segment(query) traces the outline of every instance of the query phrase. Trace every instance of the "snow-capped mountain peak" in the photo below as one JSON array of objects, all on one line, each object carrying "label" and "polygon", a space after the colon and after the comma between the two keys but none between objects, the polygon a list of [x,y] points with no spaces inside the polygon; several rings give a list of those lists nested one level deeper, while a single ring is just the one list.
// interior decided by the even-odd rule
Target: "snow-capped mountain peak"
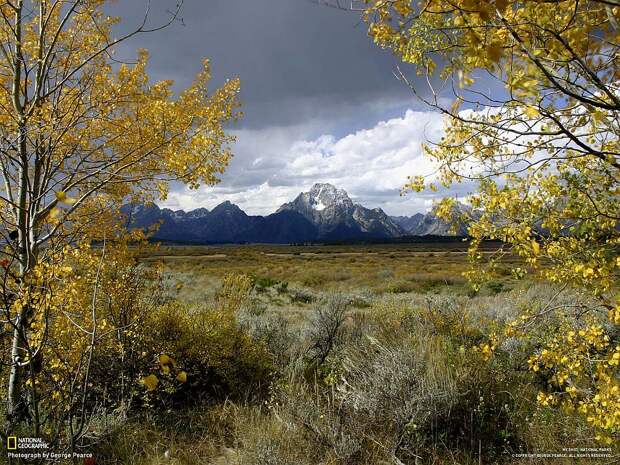
[{"label": "snow-capped mountain peak", "polygon": [[308,192],[300,194],[307,197],[308,203],[315,211],[322,211],[329,207],[339,204],[352,204],[352,203],[345,190],[339,189],[332,185],[327,183],[316,183]]},{"label": "snow-capped mountain peak", "polygon": [[404,232],[380,208],[370,209],[353,203],[346,191],[326,183],[316,183],[308,192],[303,192],[293,201],[282,205],[278,211],[295,211],[301,214],[318,227],[320,234],[327,236],[332,235],[336,236],[343,235],[365,235],[385,237],[396,237]]},{"label": "snow-capped mountain peak", "polygon": [[326,205],[322,203],[323,202],[319,199],[311,205],[317,211],[321,211],[325,209],[326,207]]}]

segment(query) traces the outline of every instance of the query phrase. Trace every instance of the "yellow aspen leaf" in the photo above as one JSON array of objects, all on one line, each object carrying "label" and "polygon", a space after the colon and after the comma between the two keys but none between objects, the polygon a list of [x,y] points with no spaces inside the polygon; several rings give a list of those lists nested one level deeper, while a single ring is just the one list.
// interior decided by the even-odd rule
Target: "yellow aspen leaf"
[{"label": "yellow aspen leaf", "polygon": [[507,1],[509,0],[495,0],[495,5],[497,9],[501,12],[503,12],[506,8],[509,2]]},{"label": "yellow aspen leaf", "polygon": [[70,266],[65,266],[60,269],[60,274],[64,276],[68,276],[72,274],[73,270],[74,269]]},{"label": "yellow aspen leaf", "polygon": [[606,120],[606,116],[608,115],[602,111],[598,110],[594,110],[592,113],[592,117],[595,122],[597,124],[602,122]]},{"label": "yellow aspen leaf", "polygon": [[540,252],[540,246],[538,242],[534,240],[533,240],[531,244],[534,255],[538,255]]},{"label": "yellow aspen leaf", "polygon": [[55,195],[58,201],[67,204],[71,205],[76,203],[75,199],[68,196],[67,196],[66,192],[62,191],[58,191]]},{"label": "yellow aspen leaf", "polygon": [[146,388],[148,391],[152,391],[156,389],[158,384],[159,384],[159,379],[154,375],[152,374],[142,379],[142,383]]},{"label": "yellow aspen leaf", "polygon": [[181,383],[185,383],[187,380],[187,375],[185,371],[182,371],[177,374],[176,379]]},{"label": "yellow aspen leaf", "polygon": [[500,61],[502,57],[503,49],[500,43],[494,42],[489,45],[486,49],[487,56],[488,56],[490,60],[496,63]]}]

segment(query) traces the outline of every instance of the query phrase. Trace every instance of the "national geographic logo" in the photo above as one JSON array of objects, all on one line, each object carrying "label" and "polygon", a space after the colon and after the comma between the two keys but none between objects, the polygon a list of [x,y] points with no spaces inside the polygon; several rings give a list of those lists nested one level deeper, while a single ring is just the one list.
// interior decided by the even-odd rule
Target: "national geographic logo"
[{"label": "national geographic logo", "polygon": [[26,437],[8,436],[6,442],[6,446],[7,450],[11,451],[28,449],[29,450],[45,450],[49,449],[49,445],[43,438],[35,437]]},{"label": "national geographic logo", "polygon": [[6,440],[6,457],[10,459],[20,459],[30,461],[35,460],[39,460],[47,458],[49,445],[44,439],[33,437],[25,437],[9,436]]},{"label": "national geographic logo", "polygon": [[6,440],[6,457],[10,459],[18,459],[29,461],[47,461],[55,463],[61,460],[77,460],[82,459],[85,465],[95,465],[96,463],[92,453],[88,452],[56,452],[50,449],[49,444],[42,438],[9,436]]}]

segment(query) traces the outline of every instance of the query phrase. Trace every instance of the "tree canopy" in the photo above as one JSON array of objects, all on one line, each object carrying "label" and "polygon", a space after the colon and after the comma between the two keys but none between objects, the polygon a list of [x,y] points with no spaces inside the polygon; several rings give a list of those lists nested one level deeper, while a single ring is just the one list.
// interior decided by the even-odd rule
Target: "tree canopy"
[{"label": "tree canopy", "polygon": [[[620,432],[620,342],[618,335],[620,304],[616,296],[620,267],[619,249],[620,103],[619,30],[620,4],[612,0],[511,1],[507,0],[369,0],[339,7],[359,9],[376,44],[393,51],[404,62],[414,64],[430,86],[425,92],[402,72],[400,76],[423,101],[446,116],[445,133],[439,141],[426,145],[425,152],[435,161],[439,171],[431,177],[413,172],[407,187],[415,190],[472,181],[479,186],[468,199],[478,215],[469,219],[473,245],[470,250],[471,259],[479,264],[469,276],[476,279],[481,278],[482,256],[477,247],[483,239],[500,239],[507,245],[484,265],[493,268],[504,253],[516,253],[524,259],[525,266],[512,270],[518,276],[530,272],[559,285],[585,287],[601,300],[600,308],[580,309],[582,328],[561,328],[542,343],[541,350],[530,358],[530,369],[545,375],[549,385],[538,397],[542,404],[557,404],[582,412],[591,424],[600,428],[600,440],[609,441]],[[541,315],[526,312],[505,331],[507,336],[528,337],[527,324]],[[440,211],[450,217],[452,199],[447,199]],[[577,310],[550,305],[548,311],[565,312]],[[607,323],[601,323],[596,314],[607,312]],[[486,349],[497,346],[491,341]]]},{"label": "tree canopy", "polygon": [[[44,423],[38,415],[37,376],[33,366],[42,354],[75,375],[69,395],[58,388],[59,396],[68,395],[75,403],[77,387],[88,384],[88,353],[92,354],[102,320],[96,313],[102,265],[98,265],[100,253],[89,251],[90,242],[120,240],[124,232],[116,226],[118,205],[129,200],[145,201],[166,196],[170,181],[179,181],[192,187],[215,183],[231,157],[229,146],[233,139],[226,131],[226,123],[237,118],[239,81],[233,78],[217,89],[209,90],[210,70],[207,60],[189,88],[176,92],[172,81],[150,82],[147,72],[148,53],[141,50],[134,62],[123,63],[114,55],[118,45],[139,34],[153,33],[173,22],[178,12],[171,12],[169,23],[148,29],[146,15],[141,25],[119,37],[113,37],[120,19],[106,15],[106,0],[7,0],[0,3],[0,170],[4,187],[0,196],[0,234],[4,239],[2,266],[5,270],[1,298],[6,353],[3,361],[10,369],[6,394],[8,429],[27,418],[34,419],[36,429]],[[80,350],[55,351],[64,344]],[[120,252],[107,251],[107,260]]]}]

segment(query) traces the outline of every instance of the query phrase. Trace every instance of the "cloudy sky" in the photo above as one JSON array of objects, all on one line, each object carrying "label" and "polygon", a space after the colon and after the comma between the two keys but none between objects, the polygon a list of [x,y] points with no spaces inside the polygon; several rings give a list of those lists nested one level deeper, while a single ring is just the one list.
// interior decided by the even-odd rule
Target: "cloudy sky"
[{"label": "cloudy sky", "polygon": [[[378,49],[371,42],[357,15],[318,5],[311,0],[184,0],[179,20],[164,30],[141,36],[125,44],[117,53],[118,58],[131,58],[137,48],[147,48],[151,53],[150,73],[154,79],[174,79],[179,89],[187,85],[199,69],[203,57],[211,60],[215,86],[236,75],[241,78],[244,119],[230,130],[239,138],[234,147],[235,156],[219,185],[192,192],[176,185],[164,206],[176,209],[210,208],[229,199],[251,214],[268,214],[317,182],[329,182],[348,191],[353,200],[369,207],[380,207],[390,214],[410,214],[428,209],[433,200],[430,194],[398,195],[408,175],[429,173],[433,169],[421,154],[421,142],[439,138],[442,124],[440,116],[428,111],[417,102],[408,88],[394,77],[397,61],[389,52]],[[112,13],[122,15],[126,29],[140,22],[145,12],[145,0],[120,0],[113,7]],[[149,23],[160,24],[177,3],[173,0],[151,0]]]}]

